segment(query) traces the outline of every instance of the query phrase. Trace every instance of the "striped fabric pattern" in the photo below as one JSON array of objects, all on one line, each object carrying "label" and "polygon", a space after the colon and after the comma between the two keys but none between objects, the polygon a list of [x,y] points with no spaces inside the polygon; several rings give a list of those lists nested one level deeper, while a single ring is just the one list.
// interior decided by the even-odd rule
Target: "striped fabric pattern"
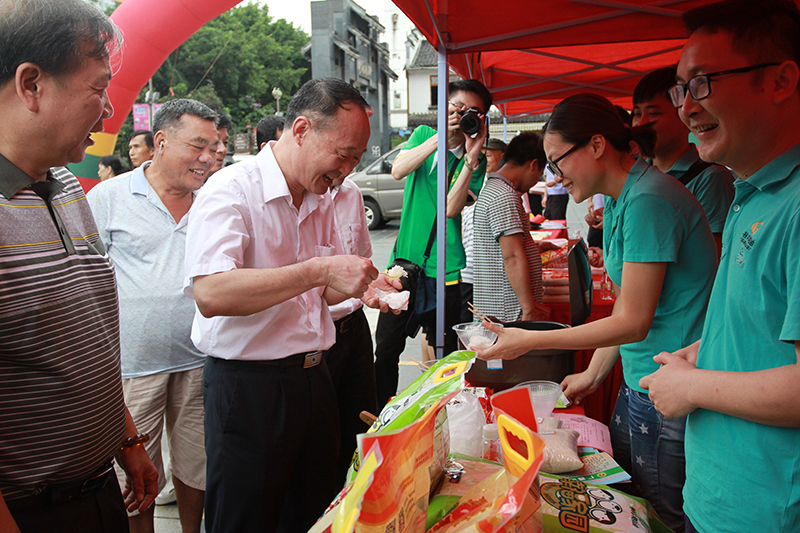
[{"label": "striped fabric pattern", "polygon": [[[6,501],[34,493],[45,485],[85,478],[111,458],[122,439],[125,422],[120,373],[118,306],[113,269],[105,256],[89,207],[78,181],[65,169],[53,169],[52,177],[65,185],[53,199],[53,203],[74,246],[76,253],[68,255],[45,202],[27,186],[9,198],[0,195],[0,487]],[[0,175],[0,183],[7,179],[7,175]],[[4,161],[7,174],[9,162]]]},{"label": "striped fabric pattern", "polygon": [[[487,180],[475,205],[474,220],[473,251],[474,305],[488,316],[494,317],[503,322],[518,321],[522,315],[522,309],[506,273],[499,240],[501,236],[516,233],[527,234],[529,226],[520,195],[507,179],[498,174],[491,174]],[[529,289],[536,301],[541,302],[543,294],[541,268],[541,257],[537,246],[528,234],[524,245],[525,253],[528,262],[531,280]]]}]

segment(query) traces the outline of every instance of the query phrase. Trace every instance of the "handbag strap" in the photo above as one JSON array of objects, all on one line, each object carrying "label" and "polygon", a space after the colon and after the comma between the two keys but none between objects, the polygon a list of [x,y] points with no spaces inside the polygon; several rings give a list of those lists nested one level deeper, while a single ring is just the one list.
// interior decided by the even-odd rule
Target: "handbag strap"
[{"label": "handbag strap", "polygon": [[685,186],[707,168],[711,166],[711,163],[706,162],[702,160],[698,160],[693,164],[690,167],[687,172],[678,180]]},{"label": "handbag strap", "polygon": [[[423,258],[422,269],[424,269],[429,258],[436,233],[436,226],[438,213],[434,218],[432,227]],[[456,158],[450,169],[448,177],[445,186],[445,190],[449,191],[449,186],[452,181],[455,171],[461,161],[462,158]]]}]

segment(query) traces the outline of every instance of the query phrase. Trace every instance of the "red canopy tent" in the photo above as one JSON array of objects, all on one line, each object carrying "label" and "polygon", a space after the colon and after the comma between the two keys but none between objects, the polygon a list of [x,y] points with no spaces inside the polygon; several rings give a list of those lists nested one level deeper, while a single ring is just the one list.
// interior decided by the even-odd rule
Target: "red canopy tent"
[{"label": "red canopy tent", "polygon": [[577,92],[596,92],[627,108],[631,107],[630,96],[639,78],[651,69],[676,63],[687,33],[680,18],[684,11],[708,3],[712,0],[661,0],[651,1],[585,0],[502,0],[497,2],[468,0],[394,0],[395,4],[406,14],[440,53],[445,53],[451,67],[461,76],[481,80],[491,91],[500,110],[506,116],[547,112],[562,99]]},{"label": "red canopy tent", "polygon": [[[486,85],[504,116],[549,112],[561,100],[577,92],[595,92],[628,109],[632,107],[631,96],[639,78],[652,69],[677,63],[687,33],[681,19],[683,12],[716,0],[497,0],[393,0],[439,52],[439,79],[447,79],[450,66],[462,77],[479,79]],[[594,395],[599,397],[587,407],[587,414],[607,422],[622,378],[619,373]],[[437,357],[443,355],[444,294],[445,260],[437,262]],[[437,258],[445,257],[444,216],[438,216]],[[439,169],[439,193],[437,213],[445,213],[444,170],[442,165]],[[445,152],[446,114],[439,114],[439,152]],[[446,109],[447,91],[439,91],[438,108]]]}]

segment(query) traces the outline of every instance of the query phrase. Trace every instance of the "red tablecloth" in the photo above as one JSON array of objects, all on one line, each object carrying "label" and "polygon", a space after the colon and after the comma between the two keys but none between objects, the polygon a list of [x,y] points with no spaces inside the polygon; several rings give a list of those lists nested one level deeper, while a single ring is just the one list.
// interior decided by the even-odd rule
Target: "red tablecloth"
[{"label": "red tablecloth", "polygon": [[[586,415],[607,425],[610,423],[618,392],[623,380],[621,362],[618,360],[613,370],[597,391],[584,399],[583,404]],[[611,315],[613,308],[614,300],[601,300],[599,290],[594,290],[592,312],[587,322],[597,320]],[[570,324],[570,316],[569,303],[565,302],[545,303],[553,310],[551,321]],[[575,357],[575,372],[581,372],[587,368],[595,349],[577,351]]]}]

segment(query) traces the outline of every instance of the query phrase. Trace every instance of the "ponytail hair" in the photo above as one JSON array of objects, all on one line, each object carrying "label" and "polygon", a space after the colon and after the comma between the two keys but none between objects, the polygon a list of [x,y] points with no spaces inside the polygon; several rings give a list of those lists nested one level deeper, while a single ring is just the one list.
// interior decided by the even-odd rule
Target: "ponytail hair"
[{"label": "ponytail hair", "polygon": [[656,134],[650,124],[633,128],[623,123],[615,106],[604,97],[590,93],[581,93],[566,98],[555,107],[550,118],[543,128],[542,135],[548,133],[559,134],[566,142],[583,145],[589,142],[594,135],[602,135],[613,148],[621,152],[631,153],[630,141],[634,141],[638,145],[640,153],[647,157],[653,157]]}]

